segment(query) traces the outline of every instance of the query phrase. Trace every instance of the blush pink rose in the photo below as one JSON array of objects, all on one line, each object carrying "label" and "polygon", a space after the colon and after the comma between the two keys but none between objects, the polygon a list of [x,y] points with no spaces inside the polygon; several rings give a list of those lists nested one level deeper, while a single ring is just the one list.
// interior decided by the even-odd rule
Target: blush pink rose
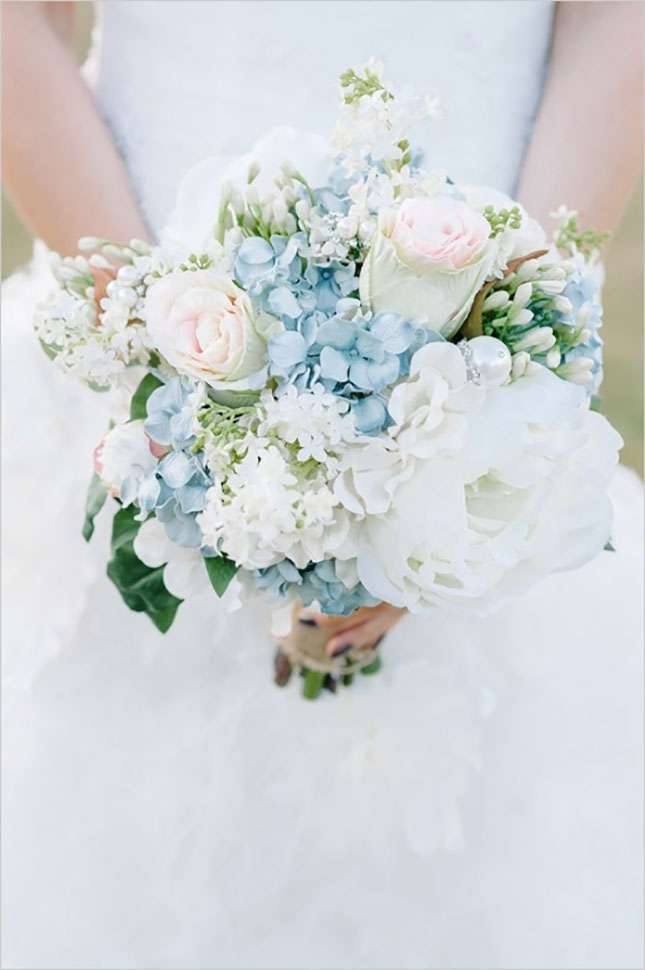
[{"label": "blush pink rose", "polygon": [[454,270],[462,269],[478,258],[487,245],[490,234],[490,225],[484,217],[464,202],[445,197],[430,198],[411,198],[404,201],[397,210],[390,237],[400,259],[410,266],[421,270],[431,266]]},{"label": "blush pink rose", "polygon": [[249,297],[233,281],[211,269],[178,271],[163,277],[151,286],[146,297],[145,315],[148,331],[155,347],[179,373],[200,379],[213,386],[223,381],[235,381],[259,371],[266,362],[266,335],[262,327],[264,321],[255,316]]}]

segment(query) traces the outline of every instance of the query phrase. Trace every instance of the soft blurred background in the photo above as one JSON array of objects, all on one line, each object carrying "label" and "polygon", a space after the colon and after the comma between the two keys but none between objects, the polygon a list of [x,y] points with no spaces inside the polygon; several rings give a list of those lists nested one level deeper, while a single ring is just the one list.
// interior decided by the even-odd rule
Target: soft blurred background
[{"label": "soft blurred background", "polygon": [[[637,187],[606,253],[607,277],[605,293],[605,323],[603,333],[605,344],[605,376],[599,407],[619,430],[625,440],[622,461],[642,474],[643,462],[643,193],[642,183]],[[32,240],[8,199],[2,195],[2,274],[3,278],[30,259]],[[93,14],[91,2],[77,3],[76,28],[76,48],[80,61],[84,58],[89,45]]]}]

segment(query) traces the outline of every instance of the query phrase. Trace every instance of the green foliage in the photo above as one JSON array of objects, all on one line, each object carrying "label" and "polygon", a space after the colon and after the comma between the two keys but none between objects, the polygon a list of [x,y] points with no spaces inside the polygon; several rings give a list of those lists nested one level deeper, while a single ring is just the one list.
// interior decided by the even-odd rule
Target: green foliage
[{"label": "green foliage", "polygon": [[212,260],[207,254],[196,254],[194,253],[189,255],[186,261],[178,266],[179,270],[185,272],[211,268]]},{"label": "green foliage", "polygon": [[384,102],[393,100],[394,96],[382,84],[377,74],[366,67],[363,76],[350,67],[340,75],[340,84],[343,91],[342,95],[344,103],[350,105],[357,102],[364,97],[370,97],[378,93]]},{"label": "green foliage", "polygon": [[148,398],[155,390],[163,385],[163,382],[157,378],[153,373],[147,373],[138,386],[132,398],[130,408],[130,420],[136,420],[145,419],[147,415],[146,407]]},{"label": "green foliage", "polygon": [[107,498],[107,492],[105,487],[96,473],[94,473],[89,485],[86,499],[85,516],[82,531],[82,535],[88,543],[94,534],[94,522],[95,518],[102,508]]},{"label": "green foliage", "polygon": [[501,234],[505,229],[519,229],[522,219],[520,210],[518,206],[514,206],[509,210],[505,208],[497,210],[491,205],[484,207],[483,214],[491,227],[491,238],[494,238]]},{"label": "green foliage", "polygon": [[577,216],[571,213],[554,234],[554,240],[557,247],[561,249],[568,249],[573,247],[588,256],[600,249],[610,238],[611,233],[596,230],[592,228],[581,230],[578,224]]},{"label": "green foliage", "polygon": [[382,663],[380,656],[376,656],[374,660],[369,664],[361,668],[361,673],[364,675],[372,675],[376,673],[381,669]]},{"label": "green foliage", "polygon": [[39,339],[39,344],[49,360],[55,360],[59,352],[55,346],[48,344],[44,341]]},{"label": "green foliage", "polygon": [[324,681],[326,676],[324,672],[306,669],[304,673],[302,693],[304,698],[312,700],[316,699],[320,694],[323,688]]},{"label": "green foliage", "polygon": [[136,509],[132,507],[119,509],[113,520],[111,547],[112,557],[107,566],[107,574],[118,590],[127,606],[135,612],[144,612],[161,632],[165,633],[173,623],[178,608],[182,601],[168,592],[163,581],[163,566],[152,568],[145,565],[136,555],[133,544],[141,524],[135,517]]},{"label": "green foliage", "polygon": [[238,568],[234,562],[225,556],[222,555],[214,557],[205,557],[204,561],[211,585],[219,597],[223,596],[236,573]]}]

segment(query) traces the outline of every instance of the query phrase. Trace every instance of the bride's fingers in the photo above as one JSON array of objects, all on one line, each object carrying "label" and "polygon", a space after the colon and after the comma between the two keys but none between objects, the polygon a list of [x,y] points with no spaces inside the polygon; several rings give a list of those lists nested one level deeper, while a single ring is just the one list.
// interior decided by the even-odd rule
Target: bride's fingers
[{"label": "bride's fingers", "polygon": [[308,625],[331,631],[339,631],[356,625],[369,617],[370,611],[368,608],[363,608],[348,616],[339,616],[321,613],[306,609],[302,610],[299,614],[298,618],[300,623],[306,626]]},{"label": "bride's fingers", "polygon": [[382,616],[378,616],[343,630],[332,637],[325,646],[325,650],[328,656],[333,657],[341,656],[353,648],[366,649],[375,645],[377,641],[381,639],[391,624],[387,624]]}]

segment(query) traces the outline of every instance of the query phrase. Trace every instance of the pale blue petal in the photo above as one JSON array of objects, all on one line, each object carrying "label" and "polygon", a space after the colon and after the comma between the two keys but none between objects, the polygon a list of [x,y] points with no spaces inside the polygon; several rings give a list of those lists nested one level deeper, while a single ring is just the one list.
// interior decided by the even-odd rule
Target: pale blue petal
[{"label": "pale blue petal", "polygon": [[348,362],[345,356],[339,351],[329,346],[325,346],[321,352],[320,357],[320,373],[322,378],[339,382],[347,381],[348,372]]},{"label": "pale blue petal", "polygon": [[368,373],[371,388],[376,391],[381,390],[387,386],[393,384],[398,380],[400,372],[400,365],[398,357],[392,355],[387,357],[382,363],[373,362],[368,364]]},{"label": "pale blue petal", "polygon": [[154,473],[145,477],[140,484],[138,492],[138,502],[141,509],[147,512],[151,512],[154,508],[159,498],[161,489],[159,481]]},{"label": "pale blue petal", "polygon": [[239,260],[252,265],[258,265],[266,263],[271,263],[274,259],[274,251],[270,243],[260,237],[251,237],[243,241],[238,250],[237,257]]},{"label": "pale blue petal", "polygon": [[383,341],[369,332],[363,331],[360,334],[356,342],[356,349],[361,356],[377,362],[382,362],[385,355],[385,350]]},{"label": "pale blue petal", "polygon": [[199,485],[188,484],[184,486],[177,491],[177,500],[181,509],[185,513],[194,513],[203,511],[206,504],[206,495],[207,489]]},{"label": "pale blue petal", "polygon": [[268,349],[270,359],[273,365],[281,369],[287,369],[304,361],[306,354],[306,344],[302,335],[294,331],[289,331],[270,338]]},{"label": "pale blue petal", "polygon": [[355,344],[358,332],[358,328],[354,322],[335,317],[324,322],[319,328],[316,340],[318,344],[335,348],[337,350],[350,350]]},{"label": "pale blue petal", "polygon": [[188,483],[194,474],[195,468],[193,461],[183,452],[172,452],[164,458],[159,464],[158,469],[159,473],[167,485],[172,489],[176,489],[180,488]]},{"label": "pale blue petal", "polygon": [[371,396],[352,403],[352,412],[356,429],[360,432],[366,434],[370,434],[382,429],[387,421],[387,412],[384,404],[379,398]]},{"label": "pale blue petal", "polygon": [[268,300],[268,304],[270,311],[277,316],[281,316],[285,315],[294,319],[300,315],[301,311],[301,307],[291,291],[286,287],[277,287],[271,291]]}]

